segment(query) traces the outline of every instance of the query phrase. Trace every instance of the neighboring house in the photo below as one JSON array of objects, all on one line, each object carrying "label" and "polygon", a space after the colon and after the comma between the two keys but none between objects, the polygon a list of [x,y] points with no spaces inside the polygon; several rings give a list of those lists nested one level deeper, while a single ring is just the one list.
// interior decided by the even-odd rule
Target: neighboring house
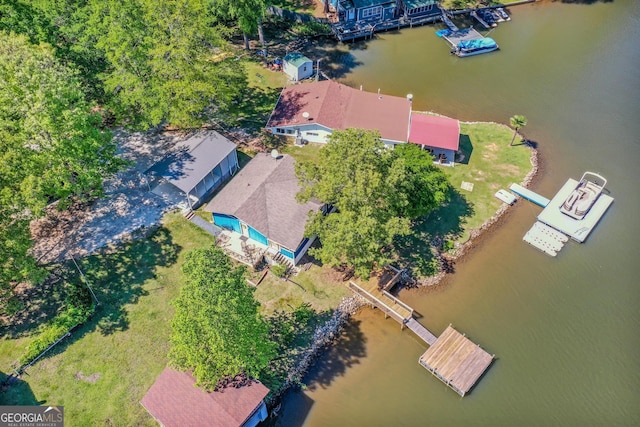
[{"label": "neighboring house", "polygon": [[340,22],[347,22],[370,21],[372,22],[393,19],[395,16],[397,5],[396,0],[337,0],[332,3],[337,13]]},{"label": "neighboring house", "polygon": [[455,154],[459,148],[459,138],[460,128],[459,121],[451,118],[417,113],[411,113],[411,126],[410,130],[409,141],[423,146],[426,149],[430,151],[437,163],[450,166],[454,166]]},{"label": "neighboring house", "polygon": [[300,189],[295,172],[295,160],[287,155],[280,156],[276,159],[266,153],[259,153],[215,196],[205,209],[213,215],[214,224],[227,229],[244,239],[252,242],[254,246],[260,247],[275,258],[281,256],[294,265],[299,262],[315,238],[305,238],[304,232],[309,212],[323,208],[320,202],[312,200],[304,204],[297,202],[295,198]]},{"label": "neighboring house", "polygon": [[283,70],[292,80],[297,81],[311,77],[313,74],[313,63],[311,60],[300,53],[296,52],[288,53],[284,58]]},{"label": "neighboring house", "polygon": [[441,10],[438,6],[436,0],[402,0],[401,6],[403,11],[405,15],[411,18],[423,16],[441,14]]},{"label": "neighboring house", "polygon": [[275,134],[286,135],[312,142],[327,142],[327,138],[334,129],[343,130],[349,128],[374,129],[379,131],[383,142],[393,145],[408,142],[411,102],[405,98],[362,91],[329,80],[312,83],[288,86],[282,92],[266,126],[270,130]]},{"label": "neighboring house", "polygon": [[238,160],[235,145],[227,139],[215,131],[208,131],[197,133],[185,140],[176,144],[174,148],[160,161],[145,172],[159,182],[153,191],[164,197],[175,199],[177,192],[179,197],[185,197],[188,205],[192,209],[201,203],[206,196],[210,194],[238,169]]},{"label": "neighboring house", "polygon": [[253,427],[267,418],[267,409],[263,400],[270,390],[257,381],[250,385],[237,388],[229,387],[217,392],[208,392],[195,386],[195,380],[190,374],[176,371],[166,367],[140,402],[144,407],[163,427]]}]

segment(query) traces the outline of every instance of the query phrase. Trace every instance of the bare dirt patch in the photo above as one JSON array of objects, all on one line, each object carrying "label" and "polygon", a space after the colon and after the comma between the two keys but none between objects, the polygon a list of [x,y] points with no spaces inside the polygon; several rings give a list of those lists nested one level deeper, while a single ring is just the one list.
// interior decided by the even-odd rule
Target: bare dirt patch
[{"label": "bare dirt patch", "polygon": [[164,213],[169,210],[175,208],[175,203],[149,192],[153,185],[143,173],[163,156],[185,134],[152,132],[142,133],[128,133],[119,129],[114,136],[118,144],[118,155],[132,162],[132,167],[104,183],[106,196],[89,204],[78,204],[64,211],[58,211],[55,203],[49,206],[44,217],[32,222],[31,229],[34,241],[33,254],[38,261],[43,264],[63,261],[72,257],[80,257],[90,254],[107,245],[117,243],[128,238],[137,230],[157,224]]},{"label": "bare dirt patch", "polygon": [[101,378],[101,373],[95,373],[87,376],[85,375],[80,371],[79,371],[74,376],[76,380],[79,380],[94,384]]}]

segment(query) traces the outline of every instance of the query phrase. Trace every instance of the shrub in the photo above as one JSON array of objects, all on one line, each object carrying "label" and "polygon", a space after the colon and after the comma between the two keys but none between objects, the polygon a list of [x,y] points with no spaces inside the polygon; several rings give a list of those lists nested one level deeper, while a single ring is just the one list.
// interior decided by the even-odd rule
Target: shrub
[{"label": "shrub", "polygon": [[274,264],[270,269],[272,273],[278,277],[283,278],[286,276],[287,268],[285,265],[278,264]]}]

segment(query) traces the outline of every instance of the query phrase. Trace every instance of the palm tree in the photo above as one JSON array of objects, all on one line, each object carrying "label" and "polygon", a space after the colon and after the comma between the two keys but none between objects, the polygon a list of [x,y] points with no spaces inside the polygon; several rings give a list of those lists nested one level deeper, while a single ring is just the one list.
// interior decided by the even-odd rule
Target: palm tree
[{"label": "palm tree", "polygon": [[514,127],[514,134],[510,144],[510,146],[513,146],[513,143],[518,132],[520,128],[526,126],[527,122],[527,120],[525,116],[521,115],[515,115],[510,118],[510,124],[513,129]]}]

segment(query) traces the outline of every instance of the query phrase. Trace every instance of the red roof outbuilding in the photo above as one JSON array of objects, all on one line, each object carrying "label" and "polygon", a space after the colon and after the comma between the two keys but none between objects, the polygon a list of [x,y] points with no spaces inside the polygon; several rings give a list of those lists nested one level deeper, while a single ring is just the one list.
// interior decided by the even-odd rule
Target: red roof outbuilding
[{"label": "red roof outbuilding", "polygon": [[409,138],[409,142],[431,147],[457,151],[459,147],[459,138],[460,128],[459,121],[446,117],[429,115],[416,113],[411,113],[411,128]]},{"label": "red roof outbuilding", "polygon": [[205,427],[209,426],[224,427],[235,427],[243,425],[260,405],[270,390],[258,382],[238,388],[228,387],[221,391],[215,392],[208,392],[195,386],[195,380],[190,374],[176,371],[166,367],[144,397],[141,403],[152,416],[164,427]]}]

